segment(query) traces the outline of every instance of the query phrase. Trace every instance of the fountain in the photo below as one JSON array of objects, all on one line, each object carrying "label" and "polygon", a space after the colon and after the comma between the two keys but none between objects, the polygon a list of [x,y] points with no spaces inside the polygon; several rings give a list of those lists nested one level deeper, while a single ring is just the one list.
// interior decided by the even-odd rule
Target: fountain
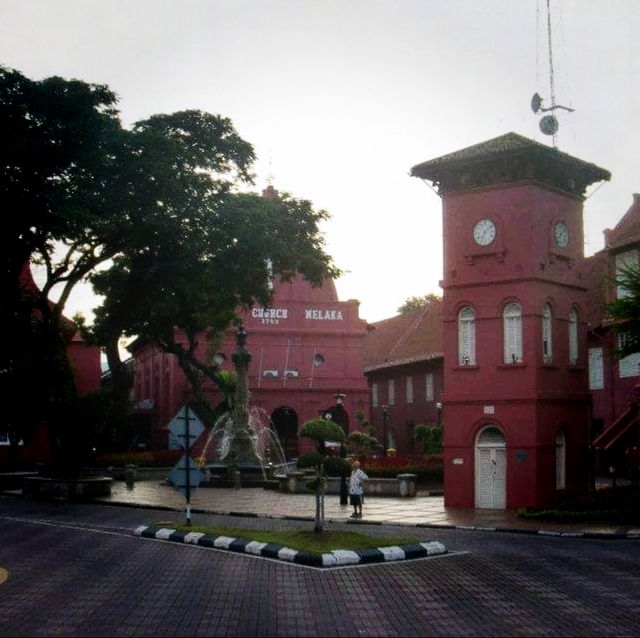
[{"label": "fountain", "polygon": [[233,483],[235,487],[240,487],[241,477],[252,484],[257,482],[261,484],[272,477],[274,471],[280,470],[286,466],[286,460],[282,447],[265,411],[258,408],[249,409],[248,367],[252,357],[245,348],[247,333],[242,325],[236,332],[237,346],[232,358],[236,374],[236,389],[232,410],[218,419],[210,431],[200,454],[200,463],[208,475],[224,474],[227,483]]}]

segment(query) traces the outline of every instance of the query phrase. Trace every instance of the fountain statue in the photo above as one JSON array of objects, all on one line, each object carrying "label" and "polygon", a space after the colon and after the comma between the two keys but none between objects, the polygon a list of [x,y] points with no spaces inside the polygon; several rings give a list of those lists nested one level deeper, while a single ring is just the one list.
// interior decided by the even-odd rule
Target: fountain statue
[{"label": "fountain statue", "polygon": [[267,479],[271,469],[286,467],[286,459],[279,440],[271,425],[270,420],[263,409],[249,408],[248,368],[252,357],[246,349],[247,332],[241,325],[236,332],[237,346],[232,356],[236,377],[236,383],[234,401],[229,412],[218,419],[207,436],[201,456],[208,471],[225,470],[227,481],[240,488],[240,476]]}]

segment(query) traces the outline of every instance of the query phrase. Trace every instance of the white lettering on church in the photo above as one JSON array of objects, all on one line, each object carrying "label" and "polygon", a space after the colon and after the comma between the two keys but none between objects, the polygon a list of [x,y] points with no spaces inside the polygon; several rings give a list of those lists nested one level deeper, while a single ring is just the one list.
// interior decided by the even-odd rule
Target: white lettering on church
[{"label": "white lettering on church", "polygon": [[288,318],[288,308],[274,308],[254,307],[251,312],[252,317],[260,320],[262,324],[276,325],[280,323],[280,320],[284,320]]},{"label": "white lettering on church", "polygon": [[343,320],[343,316],[341,310],[333,310],[311,309],[305,309],[305,319],[322,320],[329,320],[334,321],[339,320]]}]

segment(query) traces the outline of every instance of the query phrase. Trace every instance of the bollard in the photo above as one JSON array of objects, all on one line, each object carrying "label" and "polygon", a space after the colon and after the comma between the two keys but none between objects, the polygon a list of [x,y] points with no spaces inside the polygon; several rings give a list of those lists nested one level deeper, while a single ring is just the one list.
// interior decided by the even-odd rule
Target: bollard
[{"label": "bollard", "polygon": [[237,469],[234,473],[234,488],[236,489],[240,489],[241,487],[241,472]]}]

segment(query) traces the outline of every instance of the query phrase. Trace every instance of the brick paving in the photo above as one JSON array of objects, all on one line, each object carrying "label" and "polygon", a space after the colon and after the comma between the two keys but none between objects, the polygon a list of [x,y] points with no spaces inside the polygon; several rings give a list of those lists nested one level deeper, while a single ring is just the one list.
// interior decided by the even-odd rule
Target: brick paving
[{"label": "brick paving", "polygon": [[[519,519],[514,512],[490,510],[445,509],[443,496],[407,498],[379,497],[366,496],[363,516],[365,521],[387,524],[450,526],[471,526],[485,528],[504,528],[561,533],[606,533],[624,534],[640,530],[613,525],[544,523]],[[239,490],[223,488],[199,488],[192,496],[192,507],[211,512],[231,512],[272,516],[311,517],[314,512],[314,495],[291,494],[257,488],[243,488]],[[185,500],[176,490],[158,481],[142,481],[129,488],[122,482],[116,482],[111,497],[102,500],[115,503],[170,507],[176,509],[184,508]],[[348,520],[352,507],[340,507],[338,495],[327,495],[325,499],[325,515],[328,520],[339,521]]]},{"label": "brick paving", "polygon": [[[36,502],[0,498],[0,567],[8,571],[8,579],[0,587],[0,636],[531,636],[637,636],[640,625],[640,541],[599,541],[512,534],[495,534],[457,530],[423,530],[432,538],[444,541],[455,553],[449,557],[326,572],[212,550],[134,538],[129,532],[137,523],[173,515],[163,511],[81,504]],[[251,528],[266,526],[309,526],[308,522],[239,518],[232,521]],[[401,528],[382,525],[366,529],[374,534]],[[212,523],[229,517],[198,515]]]}]

